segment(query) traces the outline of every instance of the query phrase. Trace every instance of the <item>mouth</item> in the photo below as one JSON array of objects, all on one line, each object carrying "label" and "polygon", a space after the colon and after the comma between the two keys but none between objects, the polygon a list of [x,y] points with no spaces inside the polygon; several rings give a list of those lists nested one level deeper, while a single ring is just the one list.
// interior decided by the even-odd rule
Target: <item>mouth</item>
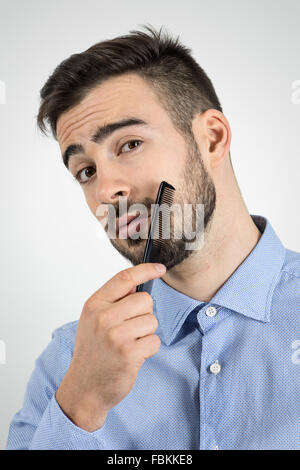
[{"label": "mouth", "polygon": [[126,221],[126,217],[124,222],[124,219],[122,224],[118,219],[116,223],[117,225],[116,230],[119,237],[120,238],[125,239],[131,236],[137,232],[142,232],[142,228],[148,227],[151,219],[151,214],[146,217],[141,215],[137,215],[131,216],[127,215],[127,224]]}]

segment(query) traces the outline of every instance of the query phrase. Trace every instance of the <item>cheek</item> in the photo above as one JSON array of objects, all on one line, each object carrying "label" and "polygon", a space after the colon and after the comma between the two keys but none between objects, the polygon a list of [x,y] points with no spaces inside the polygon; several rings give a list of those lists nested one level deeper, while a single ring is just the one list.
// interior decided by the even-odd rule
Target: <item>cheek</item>
[{"label": "cheek", "polygon": [[98,205],[95,199],[95,191],[89,190],[84,190],[84,194],[86,202],[91,212],[100,220],[100,217],[99,218],[96,214],[98,208],[98,212],[99,216],[101,216],[102,213],[100,211],[98,207]]},{"label": "cheek", "polygon": [[151,167],[149,168],[150,174],[154,175],[155,180],[164,180],[170,183],[176,188],[182,184],[181,182],[183,178],[184,170],[184,159],[179,152],[175,152],[171,154],[169,152],[165,154],[161,153],[155,164],[152,163]]}]

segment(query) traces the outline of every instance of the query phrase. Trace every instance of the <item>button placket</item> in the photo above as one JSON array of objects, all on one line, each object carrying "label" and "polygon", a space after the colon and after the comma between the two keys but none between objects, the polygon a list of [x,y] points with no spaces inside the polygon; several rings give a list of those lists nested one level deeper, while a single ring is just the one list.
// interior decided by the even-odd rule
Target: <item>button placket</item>
[{"label": "button placket", "polygon": [[222,378],[221,368],[223,368],[220,363],[223,351],[222,345],[216,340],[219,334],[218,325],[225,319],[230,316],[230,312],[218,305],[206,305],[198,311],[197,317],[199,328],[202,333],[202,342],[201,367],[199,392],[200,406],[200,450],[214,449],[221,444],[216,441],[216,434],[218,425],[213,418],[215,409],[219,408],[218,397],[218,384]]}]

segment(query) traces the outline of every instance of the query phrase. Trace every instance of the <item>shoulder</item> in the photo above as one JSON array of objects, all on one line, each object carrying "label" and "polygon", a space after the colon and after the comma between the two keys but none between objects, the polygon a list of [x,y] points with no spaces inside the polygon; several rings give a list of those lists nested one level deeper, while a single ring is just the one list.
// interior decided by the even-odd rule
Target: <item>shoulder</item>
[{"label": "shoulder", "polygon": [[53,329],[52,336],[52,340],[56,340],[56,341],[67,344],[73,348],[73,347],[75,343],[75,338],[78,324],[78,320],[70,322],[69,322],[62,325],[54,330]]}]

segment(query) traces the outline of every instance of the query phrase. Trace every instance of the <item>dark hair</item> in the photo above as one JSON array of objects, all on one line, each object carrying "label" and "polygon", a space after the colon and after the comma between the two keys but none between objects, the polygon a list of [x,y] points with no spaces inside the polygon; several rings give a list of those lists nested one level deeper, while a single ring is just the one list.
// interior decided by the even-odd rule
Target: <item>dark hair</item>
[{"label": "dark hair", "polygon": [[57,140],[56,126],[59,115],[76,105],[95,87],[111,77],[133,72],[152,85],[162,105],[168,113],[176,129],[183,134],[190,134],[192,120],[195,114],[213,108],[222,112],[221,106],[211,81],[203,70],[191,56],[191,50],[179,43],[179,35],[175,40],[167,34],[162,35],[162,28],[157,32],[154,28],[143,25],[151,34],[133,30],[127,35],[96,43],[84,52],[73,54],[57,66],[40,91],[41,102],[37,118],[38,128],[47,135],[45,122],[49,122],[53,137]]}]

